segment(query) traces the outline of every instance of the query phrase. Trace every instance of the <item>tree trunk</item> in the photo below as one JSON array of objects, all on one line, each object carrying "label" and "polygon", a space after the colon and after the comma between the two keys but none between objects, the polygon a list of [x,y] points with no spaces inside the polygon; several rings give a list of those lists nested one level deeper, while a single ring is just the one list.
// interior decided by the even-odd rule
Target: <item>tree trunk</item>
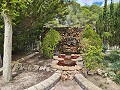
[{"label": "tree trunk", "polygon": [[11,66],[12,52],[12,17],[6,14],[2,14],[2,15],[4,19],[5,30],[4,35],[4,49],[3,64],[3,77],[5,82],[9,82],[11,79],[12,75],[11,72],[12,74],[11,70]]},{"label": "tree trunk", "polygon": [[2,66],[2,58],[0,53],[0,69]]},{"label": "tree trunk", "polygon": [[85,62],[86,62],[85,57],[83,54],[83,64],[84,72],[83,72],[85,77],[87,78],[88,76],[88,74]]}]

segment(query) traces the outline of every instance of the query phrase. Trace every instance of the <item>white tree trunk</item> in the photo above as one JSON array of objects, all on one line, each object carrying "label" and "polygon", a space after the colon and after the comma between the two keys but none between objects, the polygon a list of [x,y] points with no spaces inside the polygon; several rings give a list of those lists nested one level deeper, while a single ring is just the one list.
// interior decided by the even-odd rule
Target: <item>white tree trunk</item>
[{"label": "white tree trunk", "polygon": [[4,35],[4,49],[3,64],[3,77],[5,82],[9,82],[10,79],[11,81],[12,74],[11,70],[11,66],[12,52],[12,17],[8,15],[4,14],[2,15],[4,19],[5,30]]}]

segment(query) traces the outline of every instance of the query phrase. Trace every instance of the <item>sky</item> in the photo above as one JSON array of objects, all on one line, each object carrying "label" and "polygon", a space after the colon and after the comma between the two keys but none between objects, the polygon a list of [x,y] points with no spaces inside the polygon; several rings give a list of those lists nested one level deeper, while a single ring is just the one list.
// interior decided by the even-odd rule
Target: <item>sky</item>
[{"label": "sky", "polygon": [[[87,5],[85,4],[90,5],[91,5],[95,2],[103,2],[102,7],[104,4],[104,0],[77,0],[77,2],[78,2],[82,5]],[[113,0],[114,2],[118,2],[120,0]],[[108,4],[110,4],[110,1],[112,0],[108,0]]]}]

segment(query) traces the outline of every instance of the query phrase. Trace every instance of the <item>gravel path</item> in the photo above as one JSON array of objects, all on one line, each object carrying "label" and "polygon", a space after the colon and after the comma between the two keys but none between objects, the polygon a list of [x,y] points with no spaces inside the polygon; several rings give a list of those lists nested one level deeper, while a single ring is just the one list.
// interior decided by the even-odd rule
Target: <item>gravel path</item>
[{"label": "gravel path", "polygon": [[56,84],[55,87],[54,87],[50,90],[83,90],[77,83],[75,80],[68,80],[66,81],[61,81]]}]

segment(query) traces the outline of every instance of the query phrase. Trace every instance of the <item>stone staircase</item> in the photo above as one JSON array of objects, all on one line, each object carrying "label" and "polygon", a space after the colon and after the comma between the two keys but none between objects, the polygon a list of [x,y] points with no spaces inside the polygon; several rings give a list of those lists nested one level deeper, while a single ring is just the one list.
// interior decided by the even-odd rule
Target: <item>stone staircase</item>
[{"label": "stone staircase", "polygon": [[61,71],[58,71],[55,73],[50,77],[42,82],[35,85],[24,90],[103,90],[92,83],[80,74],[76,74],[74,78],[76,79],[64,81],[60,80],[61,76]]}]

